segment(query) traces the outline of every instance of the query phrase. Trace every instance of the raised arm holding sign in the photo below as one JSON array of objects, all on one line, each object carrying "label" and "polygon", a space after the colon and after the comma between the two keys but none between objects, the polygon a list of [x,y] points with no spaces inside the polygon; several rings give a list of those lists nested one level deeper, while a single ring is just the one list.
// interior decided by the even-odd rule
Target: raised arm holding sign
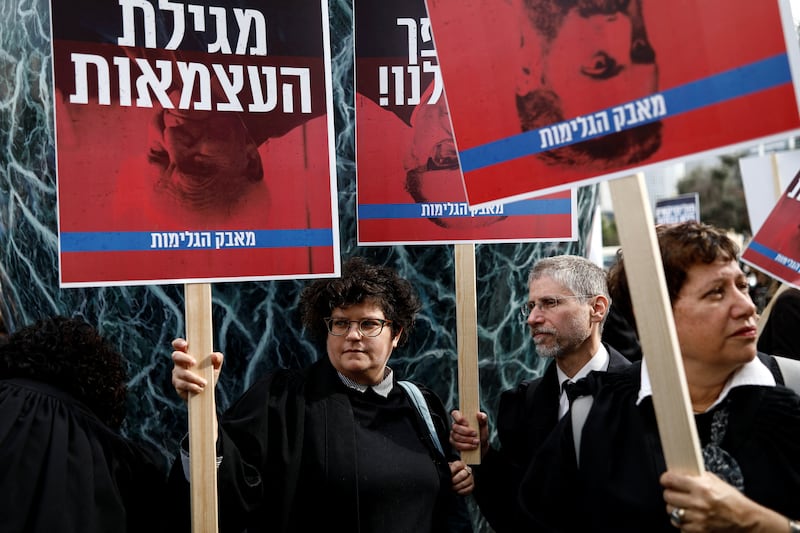
[{"label": "raised arm holding sign", "polygon": [[[557,255],[537,260],[528,274],[528,300],[519,310],[518,319],[526,321],[538,356],[551,361],[540,377],[522,382],[501,394],[496,420],[499,446],[489,446],[487,414],[483,413],[478,417],[462,411],[453,413],[454,423],[450,438],[461,452],[480,450],[485,460],[475,469],[476,483],[475,498],[483,515],[498,533],[521,530],[534,527],[525,516],[518,501],[519,486],[527,468],[550,433],[570,410],[569,388],[592,371],[618,372],[631,364],[612,347],[602,342],[601,335],[611,302],[603,269],[584,257],[569,255]],[[479,422],[479,432],[468,426],[471,420]]]},{"label": "raised arm holding sign", "polygon": [[[320,531],[332,527],[344,531],[385,531],[389,519],[394,531],[449,531],[446,524],[457,524],[460,532],[469,527],[463,495],[471,492],[473,481],[471,470],[452,450],[447,439],[447,416],[440,399],[429,388],[401,381],[388,364],[395,350],[402,348],[412,331],[421,303],[412,284],[393,269],[355,257],[345,263],[341,277],[314,281],[304,288],[299,303],[304,328],[320,350],[316,362],[304,369],[277,369],[258,378],[220,418],[217,441],[220,521],[235,530]],[[220,369],[221,353],[200,359],[188,353],[197,341],[175,340],[173,385],[180,395],[194,401],[214,392],[213,368]],[[185,474],[171,479],[176,490],[187,490]],[[214,473],[213,464],[201,456],[203,472]],[[193,492],[198,478],[194,465],[190,477]],[[212,426],[200,438],[217,435]],[[308,501],[315,502],[315,513],[307,512]],[[196,489],[206,495],[210,487],[202,486]],[[191,455],[196,450],[190,434]]]}]

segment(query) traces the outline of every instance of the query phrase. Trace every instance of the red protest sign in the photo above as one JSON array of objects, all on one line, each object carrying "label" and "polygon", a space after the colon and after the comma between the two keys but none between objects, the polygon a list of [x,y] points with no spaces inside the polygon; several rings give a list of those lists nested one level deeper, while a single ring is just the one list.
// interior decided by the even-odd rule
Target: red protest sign
[{"label": "red protest sign", "polygon": [[332,275],[338,271],[338,231],[327,3],[317,1],[217,2],[211,5],[79,1],[52,3],[61,286],[80,286],[293,278]]},{"label": "red protest sign", "polygon": [[428,0],[427,4],[448,101],[469,203],[475,205],[526,198],[532,195],[631,174],[646,167],[714,152],[759,139],[785,135],[800,128],[796,93],[792,82],[797,63],[797,46],[787,3],[736,0],[678,0],[671,2],[641,0],[619,3],[608,9],[580,8],[551,0],[512,0],[503,3],[484,0]]},{"label": "red protest sign", "polygon": [[770,213],[759,230],[746,247],[742,255],[742,260],[784,282],[800,288],[800,172],[798,172],[778,201],[774,208]]},{"label": "red protest sign", "polygon": [[467,203],[446,101],[424,0],[406,0],[388,3],[378,0],[359,0],[354,2],[356,117],[356,165],[358,196],[358,240],[360,245],[413,244],[443,244],[465,242],[520,242],[573,240],[577,238],[576,201],[574,191],[568,190],[522,201],[473,210]]}]

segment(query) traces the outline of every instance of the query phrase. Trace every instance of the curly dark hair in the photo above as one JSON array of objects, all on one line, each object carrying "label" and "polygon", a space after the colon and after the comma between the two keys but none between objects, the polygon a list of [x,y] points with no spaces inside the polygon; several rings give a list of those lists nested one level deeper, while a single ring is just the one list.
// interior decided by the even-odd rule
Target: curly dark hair
[{"label": "curly dark hair", "polygon": [[[714,226],[694,221],[657,225],[656,231],[669,299],[673,304],[686,280],[688,269],[697,264],[709,264],[719,260],[734,260],[738,258],[739,248],[725,231]],[[622,250],[617,253],[617,262],[609,269],[608,276],[609,291],[615,306],[635,328],[635,320],[625,268]]]},{"label": "curly dark hair", "polygon": [[371,303],[381,308],[387,320],[392,320],[391,327],[394,335],[402,330],[398,344],[404,344],[414,326],[415,315],[422,308],[419,298],[411,283],[402,277],[393,269],[386,266],[370,264],[365,258],[353,257],[344,263],[341,278],[319,279],[306,286],[300,297],[300,302],[303,324],[313,339],[324,342],[329,333],[323,319],[330,316],[332,310],[336,308],[344,308],[366,302]]},{"label": "curly dark hair", "polygon": [[0,347],[0,378],[26,378],[49,384],[68,393],[91,409],[104,423],[115,429],[119,429],[126,413],[127,376],[121,354],[89,324],[82,319],[56,316],[40,320],[11,334],[5,344]]}]

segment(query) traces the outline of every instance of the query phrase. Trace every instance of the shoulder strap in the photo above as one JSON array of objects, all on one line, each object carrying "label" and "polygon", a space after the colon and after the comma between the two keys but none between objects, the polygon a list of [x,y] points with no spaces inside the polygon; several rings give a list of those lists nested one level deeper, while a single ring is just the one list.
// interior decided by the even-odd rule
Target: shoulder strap
[{"label": "shoulder strap", "polygon": [[397,383],[404,388],[409,397],[428,427],[432,442],[440,453],[444,456],[444,452],[439,439],[427,404],[419,388],[414,384],[408,381],[404,381],[398,380]]},{"label": "shoulder strap", "polygon": [[784,382],[785,386],[791,389],[800,395],[800,361],[785,357],[777,356],[772,356],[779,366]]}]

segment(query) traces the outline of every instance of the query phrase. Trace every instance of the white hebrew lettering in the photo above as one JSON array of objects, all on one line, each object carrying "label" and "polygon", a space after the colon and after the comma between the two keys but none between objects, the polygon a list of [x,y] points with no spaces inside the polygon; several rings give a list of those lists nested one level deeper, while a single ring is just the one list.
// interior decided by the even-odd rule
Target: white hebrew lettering
[{"label": "white hebrew lettering", "polygon": [[[267,23],[262,12],[254,9],[233,8],[233,15],[238,27],[238,36],[233,53],[228,36],[228,21],[230,17],[225,7],[209,6],[207,14],[204,6],[193,4],[185,4],[168,0],[158,0],[158,11],[170,13],[169,18],[172,22],[172,33],[162,47],[168,50],[174,50],[179,48],[185,38],[187,26],[187,11],[191,16],[191,27],[198,32],[206,32],[206,17],[213,18],[214,22],[208,26],[214,27],[215,41],[207,45],[207,52],[214,53],[245,55],[245,54],[267,56]],[[116,40],[120,46],[137,46],[137,35],[141,33],[145,48],[158,48],[157,35],[156,13],[152,4],[145,0],[118,0],[121,10],[123,35]],[[141,15],[142,31],[137,33],[137,15]]]},{"label": "white hebrew lettering", "polygon": [[[308,68],[280,67],[280,73],[282,77],[294,77],[298,78],[300,99],[300,109],[302,113],[311,113],[312,108],[311,103],[311,86],[310,71]],[[283,83],[284,111],[290,113],[294,111],[294,102],[292,89],[293,85],[288,82]]]},{"label": "white hebrew lettering", "polygon": [[407,104],[416,106],[420,103],[421,89],[420,67],[417,65],[408,66],[408,72],[410,76],[410,96],[408,97]]},{"label": "white hebrew lettering", "polygon": [[155,60],[156,67],[160,72],[160,78],[151,67],[147,60],[140,58],[136,58],[136,63],[143,73],[136,79],[136,88],[138,97],[136,103],[140,107],[152,107],[152,102],[150,98],[150,92],[148,86],[164,108],[170,109],[174,107],[169,98],[167,92],[172,83],[172,66],[170,62],[165,60]]},{"label": "white hebrew lettering", "polygon": [[98,103],[102,105],[110,105],[110,83],[109,68],[107,63],[103,57],[90,54],[71,53],[71,59],[75,67],[75,93],[69,97],[70,103],[83,104],[88,104],[89,100],[88,73],[88,65],[93,64],[97,72],[98,92]]},{"label": "white hebrew lettering", "polygon": [[[244,110],[237,95],[239,94],[244,86],[244,70],[242,65],[228,65],[227,74],[223,65],[213,64],[212,67],[223,91],[228,101],[218,103],[217,109],[221,111],[231,111],[240,112]],[[230,77],[226,76],[229,72]]]},{"label": "white hebrew lettering", "polygon": [[219,52],[223,54],[231,54],[231,49],[227,34],[227,16],[224,8],[220,7],[208,7],[209,15],[213,16],[216,20],[216,41],[208,45],[207,49],[209,53],[215,53]]},{"label": "white hebrew lettering", "polygon": [[119,4],[122,9],[122,16],[123,36],[117,39],[117,43],[121,46],[136,46],[135,9],[137,8],[141,10],[144,26],[144,46],[148,48],[156,48],[156,43],[155,14],[153,6],[145,0],[119,0]]},{"label": "white hebrew lettering", "polygon": [[255,29],[255,46],[249,48],[249,54],[254,55],[267,56],[267,38],[266,21],[262,13],[256,10],[248,9],[234,8],[234,12],[239,28],[239,37],[236,49],[236,54],[243,55],[248,51],[247,45],[250,39],[250,30],[252,25]]},{"label": "white hebrew lettering", "polygon": [[171,50],[177,49],[183,39],[185,32],[184,8],[183,4],[166,0],[159,0],[159,9],[173,12],[173,20],[174,24],[173,29],[173,33],[169,41],[165,46],[166,49]]},{"label": "white hebrew lettering", "polygon": [[418,58],[418,46],[417,25],[416,20],[409,18],[397,18],[397,26],[406,26],[408,35],[407,39],[408,45],[408,53],[409,65],[413,65],[417,64]]},{"label": "white hebrew lettering", "polygon": [[[182,85],[181,95],[179,105],[179,109],[186,109],[193,108],[199,110],[212,110],[211,95],[211,74],[205,65],[198,63],[177,62],[178,71],[181,79]],[[198,88],[199,99],[193,102],[192,97],[195,92],[195,88]]]},{"label": "white hebrew lettering", "polygon": [[261,72],[265,83],[262,90],[261,78],[257,66],[248,66],[248,76],[250,80],[250,84],[253,97],[253,103],[248,107],[248,111],[255,112],[268,112],[275,109],[278,102],[277,79],[277,71],[276,67],[266,66],[261,66]]}]

